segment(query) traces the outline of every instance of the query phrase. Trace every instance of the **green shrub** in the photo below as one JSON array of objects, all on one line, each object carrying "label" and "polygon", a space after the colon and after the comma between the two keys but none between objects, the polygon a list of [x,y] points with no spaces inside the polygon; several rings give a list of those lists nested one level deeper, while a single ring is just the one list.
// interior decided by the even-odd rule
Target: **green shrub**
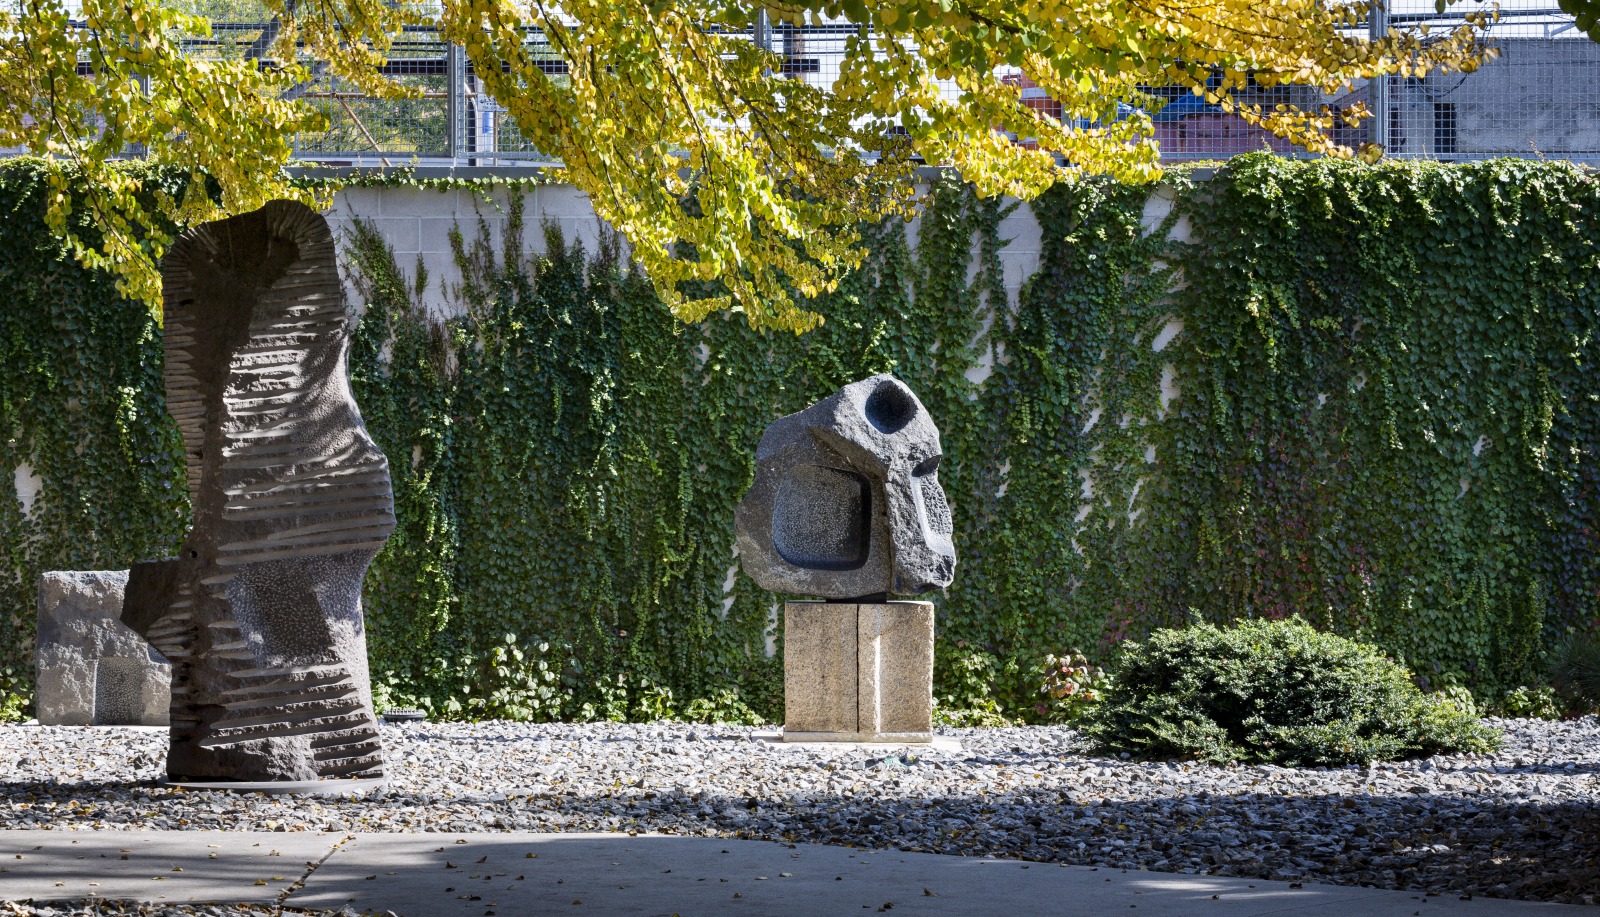
[{"label": "green shrub", "polygon": [[1571,712],[1583,714],[1600,709],[1600,634],[1571,634],[1558,645],[1551,656],[1550,673],[1553,688]]},{"label": "green shrub", "polygon": [[962,711],[996,706],[994,698],[996,684],[1000,677],[1000,663],[993,654],[962,641],[947,642],[939,639],[935,645],[935,707],[951,711]]},{"label": "green shrub", "polygon": [[1018,725],[1019,721],[1007,716],[996,702],[990,699],[971,702],[968,706],[957,708],[945,706],[936,701],[932,713],[933,725],[937,727],[962,728],[1000,728]]},{"label": "green shrub", "polygon": [[1497,703],[1491,707],[1491,713],[1508,718],[1533,718],[1549,720],[1557,720],[1563,718],[1565,706],[1562,700],[1553,688],[1548,686],[1523,686],[1510,691]]},{"label": "green shrub", "polygon": [[737,689],[723,689],[708,697],[692,701],[684,707],[681,718],[687,722],[753,726],[766,725],[766,720],[746,703]]},{"label": "green shrub", "polygon": [[933,714],[934,725],[945,727],[1002,727],[1015,725],[1016,721],[1003,709],[998,697],[1005,678],[1005,665],[993,654],[961,640],[952,641],[938,640],[935,646],[935,690]]},{"label": "green shrub", "polygon": [[1430,692],[1434,702],[1446,704],[1454,707],[1473,719],[1481,717],[1484,712],[1480,707],[1472,691],[1465,687],[1458,684],[1446,687]]},{"label": "green shrub", "polygon": [[1413,683],[1409,672],[1373,647],[1320,631],[1297,619],[1286,621],[1246,621],[1224,630],[1210,624],[1156,631],[1146,642],[1127,644],[1112,673],[1113,684],[1102,703],[1088,713],[1080,729],[1102,749],[1147,758],[1190,758],[1216,763],[1275,763],[1293,766],[1334,765],[1421,756],[1450,751],[1486,752],[1498,747],[1499,734],[1477,723],[1475,713],[1447,697],[1423,695]]},{"label": "green shrub", "polygon": [[27,719],[32,700],[26,689],[26,673],[21,666],[0,666],[0,723],[15,722]]}]

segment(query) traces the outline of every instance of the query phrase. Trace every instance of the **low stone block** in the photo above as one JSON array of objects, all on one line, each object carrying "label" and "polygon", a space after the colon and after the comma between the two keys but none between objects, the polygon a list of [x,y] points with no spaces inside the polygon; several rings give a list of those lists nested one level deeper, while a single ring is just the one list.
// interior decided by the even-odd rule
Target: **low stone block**
[{"label": "low stone block", "polygon": [[128,576],[127,571],[54,571],[40,577],[36,650],[36,709],[41,725],[134,725],[163,726],[169,723],[170,665],[145,639],[119,620]]},{"label": "low stone block", "polygon": [[932,742],[933,605],[926,602],[852,603],[790,602],[785,606],[785,741],[897,742]]}]

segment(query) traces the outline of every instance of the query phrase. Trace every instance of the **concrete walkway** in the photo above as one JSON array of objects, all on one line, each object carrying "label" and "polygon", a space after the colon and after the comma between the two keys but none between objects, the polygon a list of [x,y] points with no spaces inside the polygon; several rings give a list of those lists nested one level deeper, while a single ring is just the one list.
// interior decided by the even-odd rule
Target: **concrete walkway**
[{"label": "concrete walkway", "polygon": [[1143,917],[1248,917],[1270,915],[1493,917],[1527,915],[1600,915],[1600,907],[1580,907],[1319,885],[1101,869],[812,845],[648,835],[584,834],[350,834],[206,832],[93,832],[0,830],[0,900],[52,900],[93,896],[161,902],[270,903],[412,917],[515,915],[749,915],[757,917],[893,912],[898,915],[1105,915],[1130,913]]}]

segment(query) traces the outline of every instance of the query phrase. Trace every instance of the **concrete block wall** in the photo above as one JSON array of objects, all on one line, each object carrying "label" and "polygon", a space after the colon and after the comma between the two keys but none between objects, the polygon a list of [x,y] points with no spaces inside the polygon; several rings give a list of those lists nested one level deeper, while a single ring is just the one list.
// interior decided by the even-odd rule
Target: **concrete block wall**
[{"label": "concrete block wall", "polygon": [[[450,239],[456,227],[469,242],[475,238],[481,220],[497,250],[501,247],[509,210],[509,193],[523,194],[525,241],[539,252],[544,248],[544,225],[559,226],[566,241],[581,241],[587,250],[595,251],[603,226],[584,193],[568,185],[548,185],[517,192],[501,189],[485,194],[465,189],[440,190],[408,187],[380,188],[349,188],[339,192],[327,217],[337,237],[359,220],[371,223],[393,248],[398,266],[411,279],[420,263],[429,277],[422,299],[434,315],[446,317],[462,314],[463,307],[450,292],[461,281]],[[352,289],[348,291],[353,305],[360,305],[359,295]]]},{"label": "concrete block wall", "polygon": [[[460,281],[450,244],[450,231],[457,226],[470,240],[481,218],[498,246],[503,235],[507,211],[507,191],[501,190],[485,195],[469,190],[439,190],[408,188],[349,188],[338,194],[328,216],[337,234],[359,219],[371,222],[392,246],[399,266],[412,277],[419,260],[431,278],[423,296],[431,311],[441,316],[458,315],[462,306],[453,300],[448,290]],[[543,251],[543,226],[549,222],[559,227],[567,240],[580,240],[592,252],[604,228],[584,193],[568,185],[554,184],[523,191],[526,242],[536,250]],[[1013,302],[1024,281],[1038,270],[1041,245],[1040,226],[1026,204],[1016,208],[998,227],[1005,244],[999,254],[1007,293]],[[1170,207],[1170,199],[1154,198],[1146,220],[1154,227]],[[918,231],[915,222],[910,228],[913,244]]]}]

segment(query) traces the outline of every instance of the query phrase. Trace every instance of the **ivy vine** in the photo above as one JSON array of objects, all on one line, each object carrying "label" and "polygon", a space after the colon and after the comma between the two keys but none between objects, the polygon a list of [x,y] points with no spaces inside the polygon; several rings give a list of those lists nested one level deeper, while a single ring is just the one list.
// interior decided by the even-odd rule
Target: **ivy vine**
[{"label": "ivy vine", "polygon": [[[181,471],[182,451],[178,430],[165,411],[160,331],[145,306],[119,297],[109,276],[86,271],[65,253],[44,222],[49,164],[38,159],[11,159],[0,170],[0,285],[6,303],[0,309],[0,482],[0,631],[0,692],[32,693],[32,638],[36,628],[38,578],[42,572],[61,569],[125,569],[135,560],[169,555],[178,549],[188,524],[188,494]],[[147,186],[175,194],[182,190],[177,178],[144,168]],[[27,514],[17,491],[37,489]],[[93,239],[93,226],[78,226],[86,241]]]},{"label": "ivy vine", "polygon": [[1467,685],[1488,696],[1526,681],[1556,634],[1600,623],[1600,454],[1600,391],[1592,384],[1600,347],[1600,246],[1592,230],[1600,205],[1600,184],[1570,164],[1501,160],[1470,165],[1302,163],[1252,155],[1235,160],[1222,178],[1195,190],[1193,238],[1180,255],[1187,284],[1178,301],[1185,326],[1172,358],[1183,392],[1173,416],[1157,426],[1156,454],[1176,461],[1141,498],[1155,525],[1133,563],[1160,563],[1166,570],[1167,607],[1189,607],[1208,618],[1299,612],[1329,628],[1379,643],[1436,685]]}]

